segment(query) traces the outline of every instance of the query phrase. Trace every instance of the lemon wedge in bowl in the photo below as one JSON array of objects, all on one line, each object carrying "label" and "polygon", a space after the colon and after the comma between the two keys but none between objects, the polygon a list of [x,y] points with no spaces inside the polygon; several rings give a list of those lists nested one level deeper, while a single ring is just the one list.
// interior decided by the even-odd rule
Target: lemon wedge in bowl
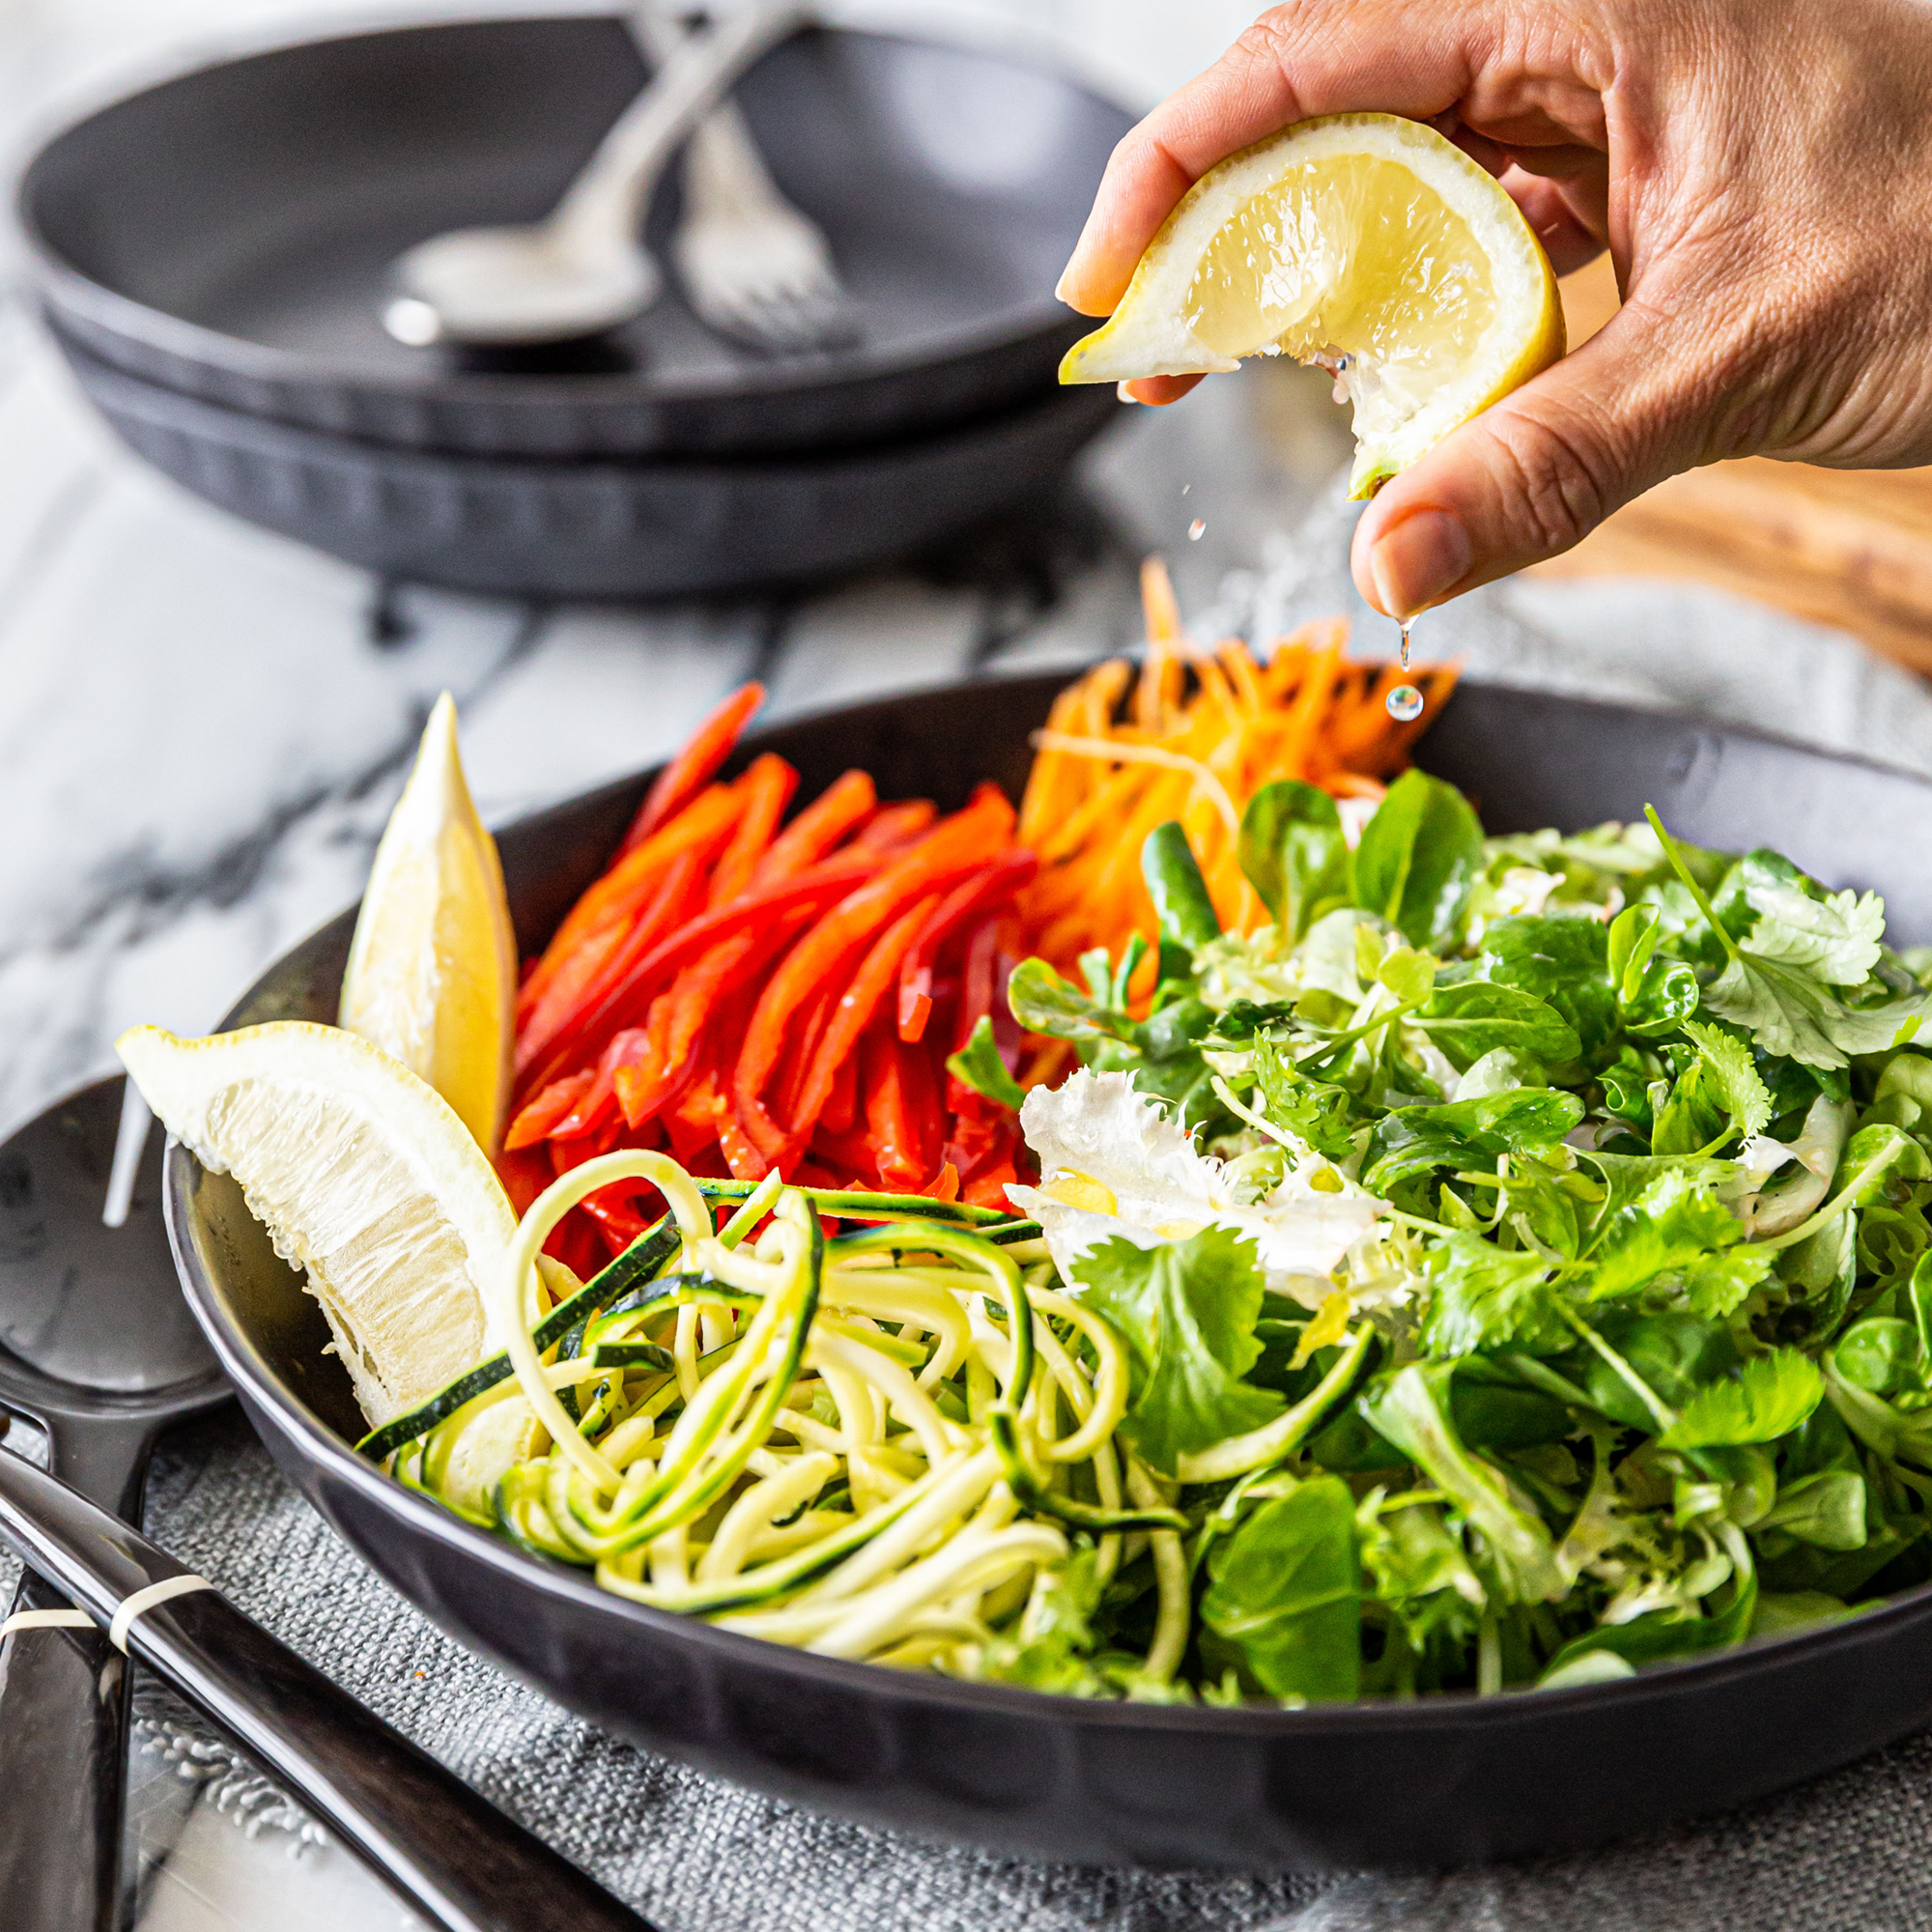
[{"label": "lemon wedge in bowl", "polygon": [[134,1027],[117,1042],[118,1053],[156,1117],[213,1171],[231,1173],[283,1258],[304,1270],[370,1425],[380,1426],[439,1391],[486,1353],[488,1294],[508,1264],[517,1220],[488,1158],[448,1102],[399,1062],[351,1033],[307,1022],[280,1021],[202,1038],[180,1038],[155,1026]]},{"label": "lemon wedge in bowl", "polygon": [[417,1073],[450,1103],[487,1154],[497,1151],[509,1092],[517,958],[500,861],[471,799],[461,764],[454,701],[445,691],[428,721],[412,773],[379,844],[343,980],[338,1021]]},{"label": "lemon wedge in bowl", "polygon": [[1526,220],[1494,178],[1431,128],[1390,114],[1350,113],[1305,121],[1223,160],[1195,183],[1148,246],[1113,317],[1067,351],[1059,375],[1068,384],[1231,370],[1252,354],[1284,354],[1331,368],[1353,404],[1357,449],[1350,494],[1364,498],[1459,425],[1562,356],[1566,341],[1553,270]]}]

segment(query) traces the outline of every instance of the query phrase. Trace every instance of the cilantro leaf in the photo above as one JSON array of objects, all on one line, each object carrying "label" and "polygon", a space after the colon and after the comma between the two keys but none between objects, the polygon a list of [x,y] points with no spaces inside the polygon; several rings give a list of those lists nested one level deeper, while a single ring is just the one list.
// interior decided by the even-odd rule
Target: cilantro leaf
[{"label": "cilantro leaf", "polygon": [[1751,883],[1745,895],[1759,917],[1744,947],[1756,956],[1805,972],[1830,984],[1853,987],[1863,983],[1879,959],[1885,922],[1884,900],[1873,891],[1861,896],[1848,890],[1818,899],[1788,884]]},{"label": "cilantro leaf", "polygon": [[1246,1672],[1264,1691],[1275,1696],[1349,1700],[1357,1695],[1360,1669],[1361,1584],[1353,1496],[1339,1476],[1321,1475],[1253,1511],[1230,1537],[1213,1545],[1207,1565],[1211,1579],[1201,1605],[1206,1629],[1237,1653]]},{"label": "cilantro leaf", "polygon": [[1806,971],[1759,954],[1750,947],[1743,947],[1703,993],[1704,1008],[1750,1033],[1760,1046],[1812,1067],[1833,1068],[1846,1066],[1849,1055],[1884,1051],[1915,1037],[1928,1010],[1926,998],[1901,999],[1871,1008],[1853,1009],[1838,998],[1830,985]]},{"label": "cilantro leaf", "polygon": [[1686,1021],[1683,1032],[1697,1044],[1706,1074],[1738,1135],[1746,1139],[1761,1133],[1773,1117],[1772,1096],[1757,1069],[1749,1045],[1707,1022]]},{"label": "cilantro leaf", "polygon": [[1409,1016],[1409,1023],[1425,1031],[1461,1073],[1485,1053],[1500,1048],[1548,1065],[1576,1060],[1581,1048],[1575,1029],[1549,1003],[1518,987],[1471,980],[1435,988],[1421,1010]]},{"label": "cilantro leaf", "polygon": [[1146,1250],[1122,1237],[1091,1249],[1073,1267],[1082,1299],[1120,1332],[1128,1349],[1135,1391],[1121,1432],[1150,1464],[1170,1475],[1181,1455],[1195,1454],[1225,1438],[1263,1427],[1285,1407],[1283,1396],[1241,1380],[1261,1353],[1255,1333],[1264,1284],[1253,1242],[1232,1230],[1212,1225],[1187,1239]]},{"label": "cilantro leaf", "polygon": [[1699,1390],[1684,1406],[1676,1423],[1659,1438],[1664,1447],[1690,1449],[1774,1441],[1804,1423],[1824,1394],[1824,1380],[1816,1365],[1798,1350],[1786,1347],[1746,1362],[1736,1378],[1718,1382]]},{"label": "cilantro leaf", "polygon": [[1694,880],[1679,848],[1649,806],[1645,812],[1689,893],[1729,958],[1722,971],[1703,992],[1706,1009],[1751,1034],[1757,1046],[1815,1068],[1843,1068],[1850,1055],[1881,1051],[1913,1037],[1929,1010],[1925,994],[1874,1007],[1850,1008],[1834,988],[1863,983],[1879,956],[1885,906],[1875,894],[1810,895],[1803,875],[1774,854],[1754,854],[1740,862],[1721,895],[1735,923],[1737,891],[1757,917],[1748,938],[1739,940]]},{"label": "cilantro leaf", "polygon": [[1424,1349],[1434,1356],[1451,1356],[1503,1345],[1544,1325],[1548,1304],[1545,1291],[1552,1269],[1547,1258],[1533,1251],[1507,1251],[1473,1233],[1458,1232],[1446,1236],[1430,1249],[1422,1269],[1434,1293],[1422,1334]]},{"label": "cilantro leaf", "polygon": [[1331,1159],[1345,1159],[1352,1151],[1353,1130],[1350,1116],[1351,1096],[1343,1087],[1316,1080],[1299,1070],[1278,1040],[1264,1037],[1256,1041],[1253,1059],[1254,1072],[1266,1119]]},{"label": "cilantro leaf", "polygon": [[1712,1270],[1710,1262],[1744,1239],[1743,1226],[1716,1197],[1707,1179],[1682,1167],[1667,1167],[1636,1194],[1610,1208],[1592,1245],[1587,1292],[1593,1301],[1631,1293],[1667,1271],[1682,1273],[1699,1300],[1739,1298],[1770,1269],[1772,1256],[1764,1251],[1738,1257],[1725,1270]]}]

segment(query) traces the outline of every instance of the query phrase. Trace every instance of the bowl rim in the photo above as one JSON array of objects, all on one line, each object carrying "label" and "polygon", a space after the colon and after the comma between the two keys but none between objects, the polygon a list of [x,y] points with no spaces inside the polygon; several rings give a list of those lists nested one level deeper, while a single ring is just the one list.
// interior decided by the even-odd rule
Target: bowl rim
[{"label": "bowl rim", "polygon": [[[614,17],[592,10],[582,13],[477,14],[305,32],[174,67],[71,110],[35,140],[10,196],[11,220],[45,306],[110,335],[119,345],[169,355],[203,371],[242,381],[350,391],[387,401],[526,409],[683,405],[819,392],[928,370],[1046,337],[1085,322],[1057,299],[1014,303],[996,314],[935,331],[923,346],[878,351],[866,344],[822,355],[751,361],[721,375],[656,376],[647,368],[618,373],[518,373],[424,367],[384,371],[257,342],[158,308],[99,281],[71,261],[45,233],[35,205],[43,166],[58,147],[97,120],[123,106],[213,71],[327,44],[513,22],[582,22]],[[900,29],[819,22],[800,32],[944,48],[1038,73],[1101,105],[1126,113],[1067,64],[1055,66],[1037,43],[996,45]],[[122,365],[91,344],[96,359]]]},{"label": "bowl rim", "polygon": [[[188,1224],[200,1162],[170,1134],[164,1160],[164,1220],[184,1293],[245,1406],[270,1410],[276,1430],[307,1458],[420,1536],[575,1608],[746,1666],[875,1698],[1105,1728],[1252,1738],[1347,1736],[1534,1724],[1582,1709],[1634,1708],[1691,1690],[1800,1668],[1810,1658],[1861,1647],[1890,1629],[1932,1621],[1932,1581],[1916,1585],[1832,1623],[1752,1638],[1723,1649],[1646,1665],[1629,1677],[1560,1687],[1517,1686],[1486,1695],[1470,1690],[1289,1708],[1253,1702],[1232,1707],[1083,1698],[1013,1685],[971,1682],[824,1656],[710,1624],[702,1618],[643,1605],[601,1588],[586,1574],[540,1559],[407,1488],[360,1456],[290,1390],[229,1316],[201,1259]],[[1458,685],[1548,699],[1596,715],[1663,719],[1842,765],[1910,780],[1932,793],[1932,776],[1742,725],[1719,724],[1678,709],[1586,698],[1464,676]],[[741,738],[733,761],[755,755],[769,740],[798,727],[886,714],[907,700],[989,684],[1064,685],[1088,666],[956,679],[853,704],[835,704],[791,714]],[[506,836],[596,799],[642,789],[663,766],[611,779],[517,815],[491,830]],[[353,905],[283,951],[231,1006],[215,1029],[224,1032],[295,955],[355,914]]]}]

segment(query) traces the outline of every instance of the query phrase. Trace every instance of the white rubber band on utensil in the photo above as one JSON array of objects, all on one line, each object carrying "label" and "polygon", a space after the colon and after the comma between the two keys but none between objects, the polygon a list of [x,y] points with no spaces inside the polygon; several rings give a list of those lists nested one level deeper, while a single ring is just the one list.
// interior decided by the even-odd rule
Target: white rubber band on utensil
[{"label": "white rubber band on utensil", "polygon": [[134,1620],[163,1603],[181,1595],[215,1587],[200,1576],[190,1573],[156,1581],[129,1594],[115,1611],[108,1632],[109,1641],[125,1655],[128,1651],[128,1636]]},{"label": "white rubber band on utensil", "polygon": [[0,1640],[17,1631],[43,1629],[92,1628],[93,1619],[80,1610],[48,1608],[16,1612],[0,1623]]}]

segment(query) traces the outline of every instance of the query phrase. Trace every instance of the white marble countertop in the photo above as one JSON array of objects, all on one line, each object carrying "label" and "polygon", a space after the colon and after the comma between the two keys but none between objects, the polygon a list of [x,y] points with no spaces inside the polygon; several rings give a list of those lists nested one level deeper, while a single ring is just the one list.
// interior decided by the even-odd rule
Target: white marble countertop
[{"label": "white marble countertop", "polygon": [[[0,308],[0,1117],[13,1122],[110,1063],[111,1038],[136,1020],[205,1031],[266,962],[358,894],[371,851],[430,703],[446,687],[461,706],[467,765],[486,816],[501,817],[659,759],[734,682],[763,676],[773,716],[963,674],[1083,660],[1136,638],[1135,566],[1149,549],[1171,556],[1185,607],[1241,617],[1349,603],[1345,518],[1317,500],[1347,441],[1315,376],[1255,367],[1171,412],[1130,412],[1089,459],[1059,518],[963,546],[925,572],[880,575],[808,595],[641,608],[495,601],[388,583],[222,517],[137,464],[92,416],[25,310],[15,278]],[[1831,743],[1872,743],[1899,761],[1932,764],[1932,712],[1920,688],[1840,642],[1705,595],[1562,590],[1498,593],[1444,635],[1519,678],[1694,699],[1719,715],[1770,715]],[[406,1916],[341,1850],[235,1828],[252,1798],[231,1779],[218,1805],[156,1757],[136,1765],[130,1827],[142,1932],[390,1932]],[[0,111],[18,133],[57,96],[201,35],[261,32],[285,11],[270,0],[0,0]],[[1179,40],[1158,31],[1173,10],[1117,0],[1021,9],[982,0],[981,14],[1024,14],[1089,34],[1083,51],[1150,92],[1205,61],[1247,7],[1193,8]],[[1739,641],[1731,658],[1683,648],[1719,625]],[[1298,551],[1289,537],[1315,509]]]}]

